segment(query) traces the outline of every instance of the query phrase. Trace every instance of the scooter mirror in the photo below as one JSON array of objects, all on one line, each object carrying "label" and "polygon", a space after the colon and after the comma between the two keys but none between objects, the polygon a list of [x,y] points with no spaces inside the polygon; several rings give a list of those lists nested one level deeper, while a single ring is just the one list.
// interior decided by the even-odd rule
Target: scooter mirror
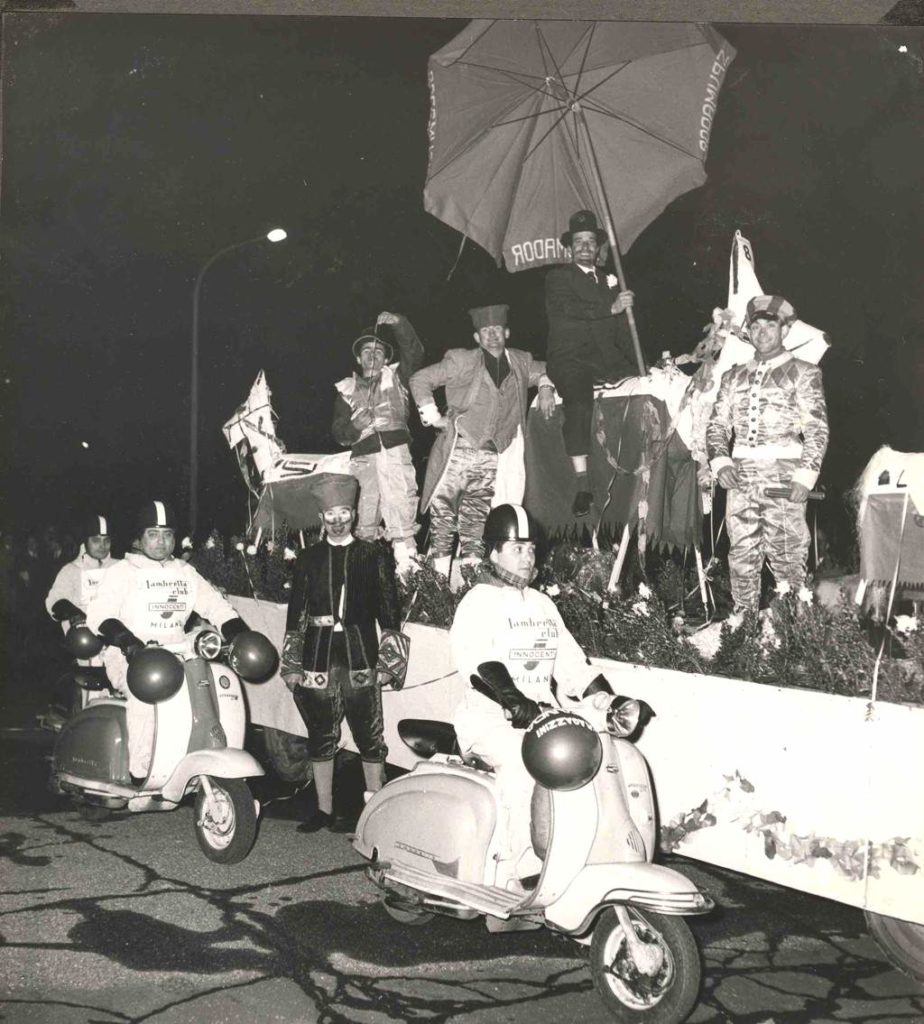
[{"label": "scooter mirror", "polygon": [[102,639],[83,624],[70,629],[65,636],[64,642],[67,649],[72,656],[82,659],[88,659],[93,657],[101,651],[104,645]]}]

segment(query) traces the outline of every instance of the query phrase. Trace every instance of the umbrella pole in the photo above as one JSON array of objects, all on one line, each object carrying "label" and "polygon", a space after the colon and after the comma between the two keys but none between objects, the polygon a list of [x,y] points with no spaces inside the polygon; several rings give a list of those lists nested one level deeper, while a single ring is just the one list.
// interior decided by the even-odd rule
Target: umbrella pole
[{"label": "umbrella pole", "polygon": [[[583,111],[578,106],[577,113],[586,137],[592,171],[596,186],[601,197],[607,237],[613,254],[614,264],[622,291],[628,288],[608,201],[589,129]],[[632,339],[640,376],[645,376],[647,372],[632,308],[628,307],[625,311]]]}]

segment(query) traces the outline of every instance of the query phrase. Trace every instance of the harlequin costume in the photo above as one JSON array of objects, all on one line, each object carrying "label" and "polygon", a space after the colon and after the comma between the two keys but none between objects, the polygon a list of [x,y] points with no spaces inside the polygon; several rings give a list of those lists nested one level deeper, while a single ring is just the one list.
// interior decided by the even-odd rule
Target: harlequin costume
[{"label": "harlequin costume", "polygon": [[[794,481],[811,489],[816,483],[828,442],[828,422],[820,368],[783,352],[767,360],[754,359],[724,373],[706,432],[707,449],[714,477],[725,467],[735,467],[741,484],[727,493],[726,515],[730,544],[729,565],[735,612],[758,611],[762,565],[767,558],[778,582],[786,580],[793,589],[804,585],[809,544],[804,503],[766,495],[767,489],[786,488]],[[760,316],[777,318],[784,326],[796,318],[792,306],[779,296],[758,296],[748,304],[747,323]]]}]

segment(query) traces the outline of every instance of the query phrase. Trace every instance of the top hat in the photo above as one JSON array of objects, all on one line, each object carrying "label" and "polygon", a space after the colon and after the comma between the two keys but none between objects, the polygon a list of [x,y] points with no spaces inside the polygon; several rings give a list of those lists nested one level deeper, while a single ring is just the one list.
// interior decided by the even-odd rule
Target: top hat
[{"label": "top hat", "polygon": [[774,319],[782,325],[788,325],[797,318],[793,307],[785,298],[775,295],[760,295],[752,298],[748,303],[746,309],[745,324],[749,325],[754,319]]},{"label": "top hat", "polygon": [[595,232],[598,246],[606,240],[606,232],[598,226],[596,215],[592,210],[579,210],[569,218],[569,230],[562,234],[560,240],[563,247],[570,248],[573,234],[585,231],[591,231]]},{"label": "top hat", "polygon": [[476,331],[489,326],[507,327],[507,314],[510,306],[504,304],[499,304],[473,308],[468,311]]},{"label": "top hat", "polygon": [[352,344],[352,350],[354,357],[358,357],[363,345],[373,341],[382,346],[385,352],[385,359],[387,363],[392,359],[394,351],[392,345],[377,334],[378,327],[367,327],[361,334]]}]

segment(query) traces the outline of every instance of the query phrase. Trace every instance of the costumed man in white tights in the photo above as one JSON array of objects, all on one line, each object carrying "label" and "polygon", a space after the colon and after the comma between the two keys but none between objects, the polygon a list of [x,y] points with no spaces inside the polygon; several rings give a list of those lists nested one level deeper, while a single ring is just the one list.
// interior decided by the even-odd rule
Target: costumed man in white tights
[{"label": "costumed man in white tights", "polygon": [[564,623],[551,598],[530,586],[536,575],[536,528],[529,514],[519,505],[503,504],[490,511],[483,534],[493,578],[474,586],[459,603],[450,632],[453,661],[461,677],[468,682],[484,663],[499,662],[510,672],[507,683],[490,680],[493,689],[500,687],[504,707],[470,687],[465,692],[453,720],[461,752],[475,754],[494,767],[507,821],[508,846],[504,859],[509,859],[512,878],[525,878],[539,871],[541,864],[532,850],[530,835],[530,801],[535,782],[520,757],[524,731],[543,705],[558,705],[552,685],[553,673],[559,690],[580,699],[598,674]]}]

